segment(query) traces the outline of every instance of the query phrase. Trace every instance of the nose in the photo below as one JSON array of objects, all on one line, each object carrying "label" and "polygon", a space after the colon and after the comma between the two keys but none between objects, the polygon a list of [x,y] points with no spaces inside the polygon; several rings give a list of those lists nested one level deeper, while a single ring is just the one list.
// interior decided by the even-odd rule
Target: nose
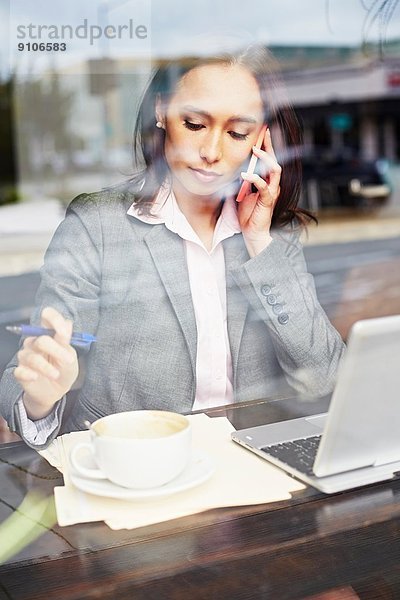
[{"label": "nose", "polygon": [[214,163],[221,159],[222,155],[222,137],[219,131],[211,131],[206,134],[205,138],[203,138],[201,147],[200,148],[200,157],[210,164]]}]

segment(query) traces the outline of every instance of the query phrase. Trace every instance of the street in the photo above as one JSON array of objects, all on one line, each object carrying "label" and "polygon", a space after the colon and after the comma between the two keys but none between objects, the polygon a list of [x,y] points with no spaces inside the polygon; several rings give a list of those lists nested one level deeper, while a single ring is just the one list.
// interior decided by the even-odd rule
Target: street
[{"label": "street", "polygon": [[313,273],[319,300],[332,322],[346,340],[351,325],[357,320],[400,313],[400,235],[393,238],[314,246],[305,247],[305,253],[309,271]]}]

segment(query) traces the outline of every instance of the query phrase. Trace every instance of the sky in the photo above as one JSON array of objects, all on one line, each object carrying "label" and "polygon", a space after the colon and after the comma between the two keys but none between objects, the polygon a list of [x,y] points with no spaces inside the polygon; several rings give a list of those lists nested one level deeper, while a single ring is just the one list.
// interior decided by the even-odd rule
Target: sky
[{"label": "sky", "polygon": [[[146,39],[121,35],[121,39],[107,40],[103,34],[100,40],[81,39],[65,40],[67,47],[64,53],[54,53],[54,60],[68,62],[84,57],[98,57],[104,54],[111,56],[145,56],[150,57],[185,54],[189,52],[204,52],[220,48],[224,44],[257,41],[270,45],[360,45],[364,39],[375,41],[385,37],[389,39],[400,38],[400,0],[247,0],[243,3],[232,0],[71,0],[67,2],[58,0],[0,0],[0,71],[7,65],[17,63],[27,69],[40,69],[41,64],[49,60],[48,54],[30,51],[24,45],[22,51],[17,48],[18,43],[35,42],[26,36],[21,40],[17,35],[17,26],[27,27],[31,23],[35,25],[60,26],[65,23],[75,28],[86,20],[89,25],[109,24],[116,27],[130,22],[133,28],[143,24],[147,29]],[[379,3],[393,9],[389,23],[383,29],[379,18],[373,20],[374,9]]]},{"label": "sky", "polygon": [[[152,0],[153,45],[161,50],[166,47],[188,46],[192,36],[205,31],[216,31],[224,27],[246,33],[251,37],[268,44],[307,44],[358,45],[362,39],[365,19],[368,14],[366,8],[371,7],[375,4],[374,0],[249,0],[243,2],[212,0],[193,0],[189,3],[185,0],[176,0],[164,3],[160,0]],[[387,33],[388,37],[400,37],[400,8],[395,1],[388,0],[395,8]],[[370,39],[379,39],[379,21],[370,30]]]}]

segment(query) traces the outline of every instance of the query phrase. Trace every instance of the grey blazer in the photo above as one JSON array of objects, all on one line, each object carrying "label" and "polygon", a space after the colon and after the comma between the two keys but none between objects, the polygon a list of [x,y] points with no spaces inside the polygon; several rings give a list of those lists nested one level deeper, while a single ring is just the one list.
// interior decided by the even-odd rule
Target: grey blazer
[{"label": "grey blazer", "polygon": [[[68,418],[63,420],[62,431],[83,429],[85,419],[90,421],[110,413],[135,409],[162,409],[189,413],[194,402],[196,387],[196,325],[190,290],[183,240],[161,224],[150,225],[126,214],[134,196],[126,185],[113,189],[78,196],[68,207],[65,219],[58,228],[46,253],[32,323],[39,323],[41,310],[47,305],[52,306],[74,321],[74,330],[95,333],[97,340],[86,355],[80,357],[82,376],[76,402]],[[344,348],[343,340],[330,323],[317,299],[313,279],[307,270],[297,232],[292,227],[272,232],[273,242],[256,257],[249,258],[241,233],[223,241],[226,266],[227,296],[227,323],[232,357],[234,401],[238,402],[296,392],[310,397],[324,395],[332,390],[339,360]],[[15,405],[21,394],[21,389],[12,374],[16,363],[15,356],[5,371],[0,386],[0,409],[12,430],[21,433],[19,415]],[[60,401],[57,409],[61,422],[68,397]],[[59,427],[47,441],[46,446],[59,432]]]}]

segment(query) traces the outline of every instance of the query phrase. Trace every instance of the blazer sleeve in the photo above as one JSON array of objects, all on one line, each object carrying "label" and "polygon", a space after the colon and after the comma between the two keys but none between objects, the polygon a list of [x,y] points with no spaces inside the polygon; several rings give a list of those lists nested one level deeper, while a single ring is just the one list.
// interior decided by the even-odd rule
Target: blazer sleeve
[{"label": "blazer sleeve", "polygon": [[[58,310],[64,317],[73,320],[75,330],[95,334],[98,322],[101,274],[102,250],[101,224],[95,199],[91,195],[83,194],[73,200],[67,210],[65,218],[56,231],[46,252],[43,265],[40,271],[41,281],[35,300],[35,308],[30,322],[39,326],[41,313],[44,307],[51,306]],[[58,424],[44,444],[33,444],[24,437],[19,410],[17,404],[23,391],[13,374],[14,369],[18,363],[16,354],[5,369],[0,384],[0,412],[6,420],[11,431],[18,433],[29,446],[39,449],[48,445],[58,434],[67,399],[63,397],[53,412],[57,410]],[[80,350],[79,363],[83,364],[85,351]]]},{"label": "blazer sleeve", "polygon": [[290,386],[300,395],[316,397],[326,395],[332,391],[335,383],[338,366],[345,349],[345,345],[340,335],[332,325],[317,298],[313,276],[308,273],[298,230],[273,233],[273,240],[267,248],[241,265],[233,268],[230,273],[241,291],[246,297],[259,319],[265,323],[269,330],[277,359]]}]

